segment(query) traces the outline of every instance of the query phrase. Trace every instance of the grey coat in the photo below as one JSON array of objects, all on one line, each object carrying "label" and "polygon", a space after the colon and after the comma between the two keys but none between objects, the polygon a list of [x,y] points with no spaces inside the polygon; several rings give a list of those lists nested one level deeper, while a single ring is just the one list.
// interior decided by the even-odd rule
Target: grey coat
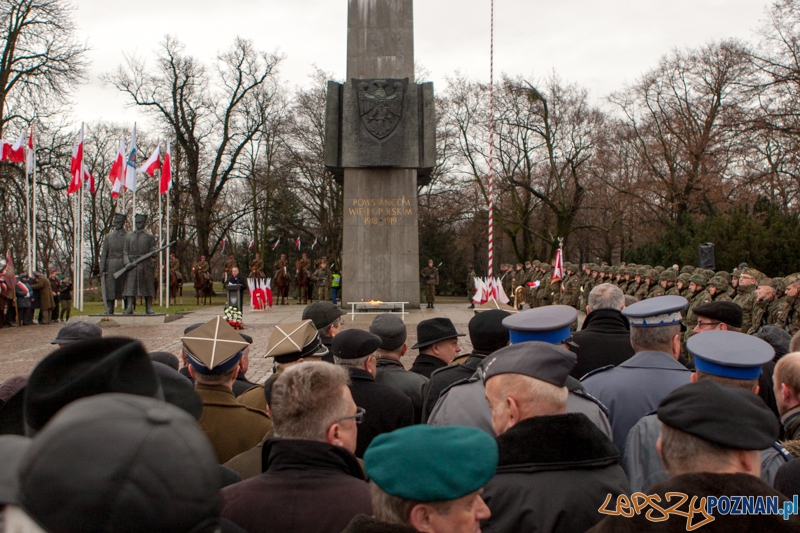
[{"label": "grey coat", "polygon": [[105,298],[108,300],[123,299],[124,294],[126,275],[114,280],[113,274],[125,266],[124,253],[124,247],[127,233],[124,229],[119,231],[113,230],[105,236],[101,250],[100,263],[101,272],[105,272]]},{"label": "grey coat", "polygon": [[[142,262],[128,272],[123,293],[125,297],[155,297],[155,277],[154,258]],[[124,260],[126,264],[156,249],[155,236],[143,230],[127,233],[124,244]]]}]

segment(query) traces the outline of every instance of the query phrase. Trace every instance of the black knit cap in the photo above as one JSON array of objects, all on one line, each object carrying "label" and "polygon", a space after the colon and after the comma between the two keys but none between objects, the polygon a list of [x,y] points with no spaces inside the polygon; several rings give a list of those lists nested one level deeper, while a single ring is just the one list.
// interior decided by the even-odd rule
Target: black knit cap
[{"label": "black knit cap", "polygon": [[78,399],[98,394],[115,392],[154,397],[161,394],[160,384],[148,355],[141,343],[130,338],[110,337],[88,339],[72,343],[53,352],[40,362],[31,374],[25,393],[25,423],[34,430],[39,430],[64,406]]},{"label": "black knit cap", "polygon": [[338,334],[333,338],[331,350],[333,355],[341,359],[358,359],[373,354],[382,344],[381,338],[367,331],[356,329],[348,329]]},{"label": "black knit cap", "polygon": [[740,328],[743,324],[743,309],[737,304],[730,301],[714,301],[693,307],[693,314],[714,320],[724,323],[731,327]]},{"label": "black knit cap", "polygon": [[665,397],[660,404],[656,414],[660,421],[673,428],[727,448],[745,450],[760,450],[770,447],[779,436],[779,423],[777,419],[761,398],[752,392],[741,388],[719,384],[711,380],[703,380],[677,388]]},{"label": "black knit cap", "polygon": [[476,314],[470,321],[468,325],[469,337],[475,352],[487,355],[506,346],[509,342],[509,329],[502,325],[503,319],[511,315],[509,312],[497,309],[495,310],[489,310]]}]

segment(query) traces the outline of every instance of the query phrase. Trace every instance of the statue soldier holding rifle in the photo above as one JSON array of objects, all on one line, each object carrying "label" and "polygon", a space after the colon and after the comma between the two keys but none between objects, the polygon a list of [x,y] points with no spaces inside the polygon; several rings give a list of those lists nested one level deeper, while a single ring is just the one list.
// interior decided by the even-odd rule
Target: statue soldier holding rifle
[{"label": "statue soldier holding rifle", "polygon": [[115,300],[122,299],[126,280],[124,276],[118,279],[114,278],[113,273],[125,266],[124,253],[124,246],[127,233],[124,227],[126,220],[126,214],[117,212],[113,218],[113,229],[105,236],[102,247],[100,259],[101,285],[106,314],[114,314]]},{"label": "statue soldier holding rifle", "polygon": [[[133,314],[136,297],[144,297],[146,305],[146,315],[154,314],[152,307],[152,301],[155,294],[154,283],[155,271],[153,259],[139,262],[131,267],[125,279],[124,292],[126,303],[125,315]],[[154,235],[145,230],[148,215],[142,214],[135,214],[135,231],[128,233],[125,239],[124,248],[124,259],[126,267],[138,259],[155,251],[157,247]]]}]

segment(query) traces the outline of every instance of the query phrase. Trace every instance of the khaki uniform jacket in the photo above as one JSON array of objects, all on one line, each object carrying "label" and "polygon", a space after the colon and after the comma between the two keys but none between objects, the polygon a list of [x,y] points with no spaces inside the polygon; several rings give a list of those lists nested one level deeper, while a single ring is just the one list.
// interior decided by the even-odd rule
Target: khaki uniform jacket
[{"label": "khaki uniform jacket", "polygon": [[209,264],[207,261],[197,261],[196,266],[197,270],[203,273],[208,273],[210,269]]},{"label": "khaki uniform jacket", "polygon": [[170,270],[174,272],[178,273],[180,265],[180,261],[175,256],[174,258],[170,258]]},{"label": "khaki uniform jacket", "polygon": [[36,278],[36,282],[30,286],[32,290],[40,290],[40,301],[41,309],[51,309],[55,307],[55,303],[51,284],[48,278],[42,275],[41,275]]},{"label": "khaki uniform jacket", "polygon": [[224,386],[215,386],[196,384],[195,390],[203,401],[203,410],[198,422],[210,441],[216,453],[220,463],[224,463],[239,454],[252,448],[261,442],[266,434],[271,428],[272,424],[266,412],[246,406],[238,402],[230,389]]}]

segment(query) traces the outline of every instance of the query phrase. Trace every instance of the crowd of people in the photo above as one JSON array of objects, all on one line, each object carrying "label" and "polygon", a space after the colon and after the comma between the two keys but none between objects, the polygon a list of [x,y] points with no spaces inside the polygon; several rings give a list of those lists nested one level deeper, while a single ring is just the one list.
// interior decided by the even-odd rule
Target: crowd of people
[{"label": "crowd of people", "polygon": [[[445,316],[423,320],[416,325],[416,342],[409,347],[407,325],[395,314],[377,315],[367,329],[344,328],[343,311],[327,300],[306,306],[301,321],[274,326],[266,354],[250,354],[253,338],[231,328],[221,316],[183,331],[180,353],[148,352],[137,339],[103,336],[100,327],[83,321],[62,327],[53,343],[58,346],[26,376],[15,376],[0,384],[0,496],[6,530],[49,533],[107,531],[370,533],[682,531],[704,520],[704,531],[800,531],[800,515],[791,502],[800,492],[800,335],[770,324],[747,336],[743,307],[729,299],[697,303],[691,337],[686,340],[688,299],[676,293],[655,296],[631,303],[620,285],[593,280],[591,264],[585,318],[580,331],[572,331],[579,311],[563,302],[523,311],[479,308],[463,333]],[[275,371],[262,385],[247,380],[250,356],[272,357]],[[732,498],[751,498],[751,512],[730,513]],[[738,288],[754,285],[744,278],[757,272],[747,268],[740,273]],[[460,339],[468,335],[473,351],[464,355]]]},{"label": "crowd of people", "polygon": [[57,270],[50,270],[48,277],[38,270],[29,275],[25,273],[10,277],[6,275],[6,265],[0,263],[0,327],[30,326],[35,324],[46,325],[55,322],[65,322],[69,320],[71,314],[73,285],[70,279],[64,275],[59,276]]}]

